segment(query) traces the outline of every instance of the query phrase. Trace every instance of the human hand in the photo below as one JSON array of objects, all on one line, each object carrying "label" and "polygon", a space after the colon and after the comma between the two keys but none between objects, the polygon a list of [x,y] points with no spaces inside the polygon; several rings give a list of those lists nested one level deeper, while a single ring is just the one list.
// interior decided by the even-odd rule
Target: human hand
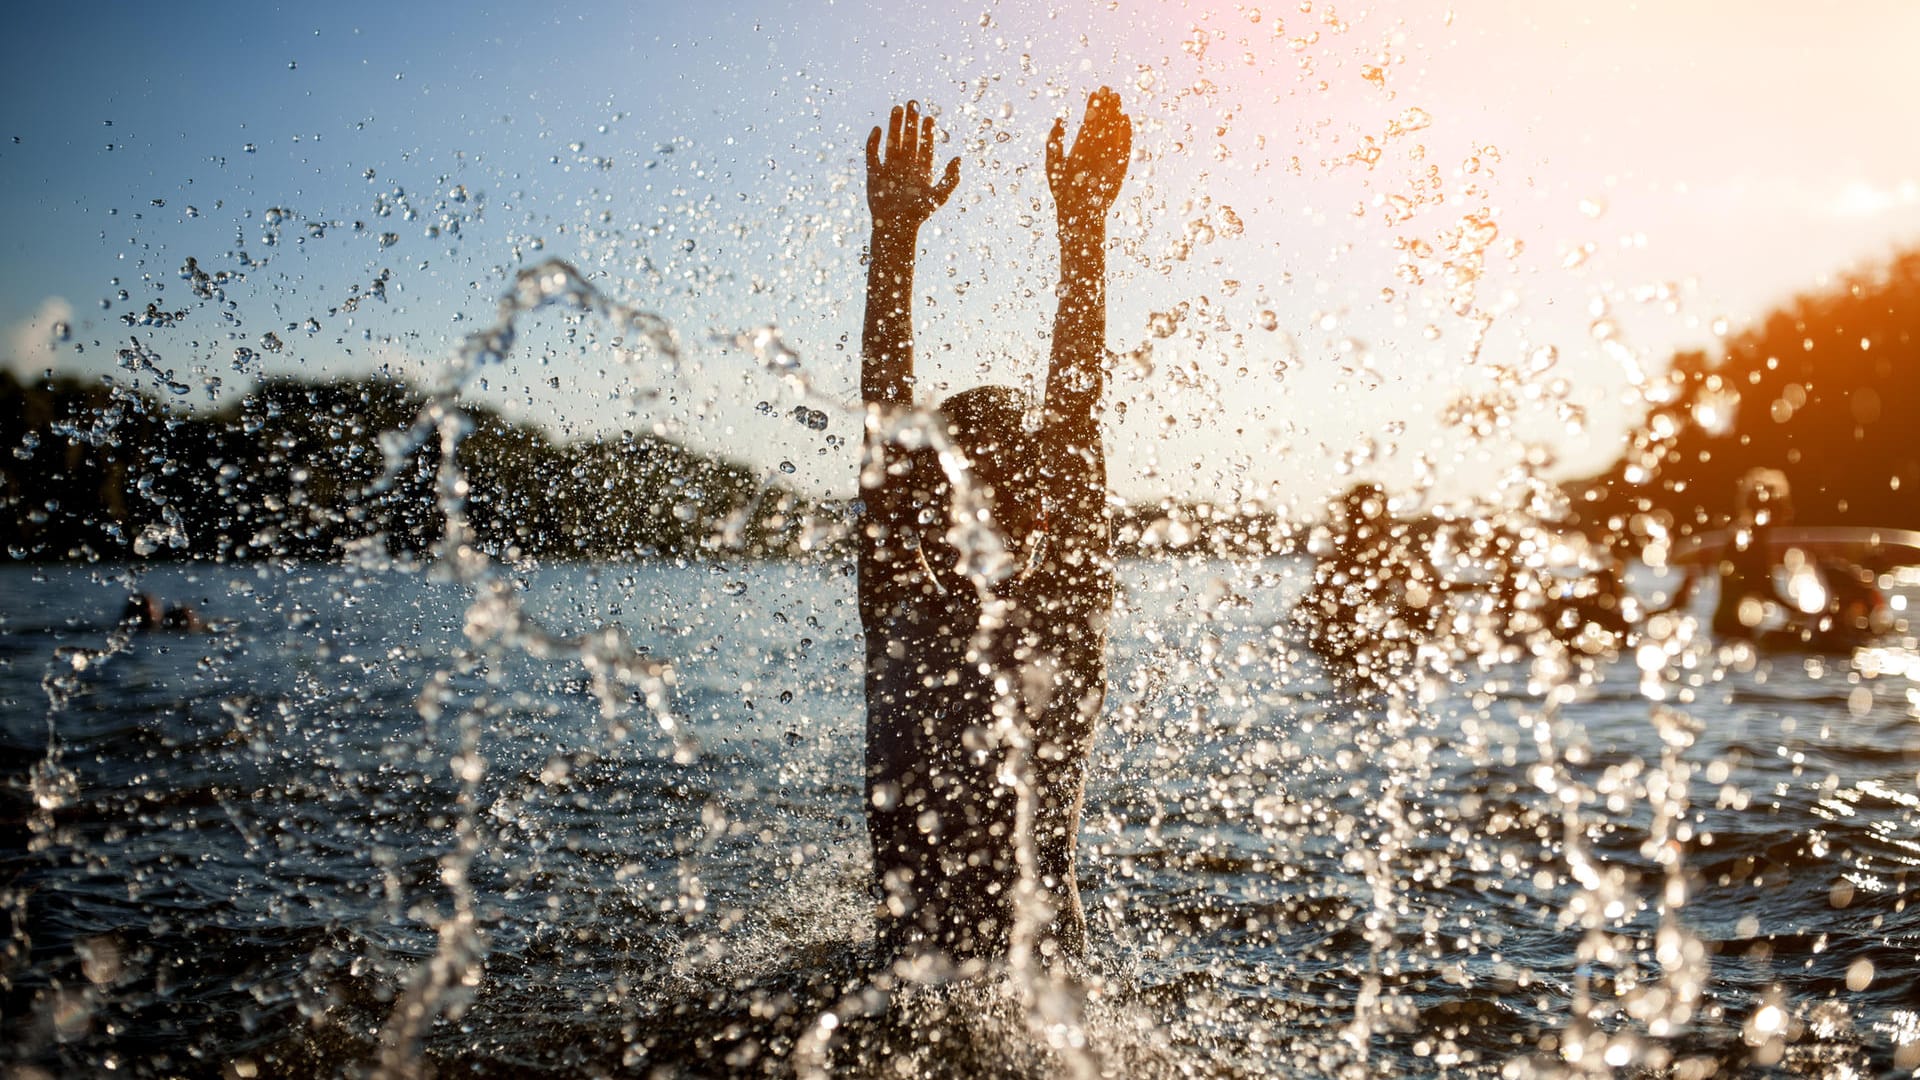
[{"label": "human hand", "polygon": [[884,161],[881,154],[882,130],[878,125],[870,133],[866,148],[869,206],[876,232],[914,233],[934,211],[946,202],[958,183],[960,158],[950,159],[939,182],[932,181],[934,130],[932,117],[921,117],[917,102],[909,101],[905,107],[893,107],[886,130]]},{"label": "human hand", "polygon": [[1047,141],[1045,162],[1049,185],[1055,201],[1062,235],[1101,229],[1125,175],[1131,151],[1132,120],[1121,111],[1119,95],[1105,86],[1090,95],[1082,125],[1070,152],[1065,149],[1065,122],[1057,119]]}]

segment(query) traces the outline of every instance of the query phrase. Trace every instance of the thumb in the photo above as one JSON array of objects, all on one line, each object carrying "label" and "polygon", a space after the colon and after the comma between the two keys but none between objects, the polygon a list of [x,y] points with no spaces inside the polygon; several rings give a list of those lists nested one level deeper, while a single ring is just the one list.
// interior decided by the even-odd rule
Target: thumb
[{"label": "thumb", "polygon": [[936,208],[945,203],[957,186],[959,180],[960,164],[960,159],[956,156],[948,162],[941,179],[932,191],[932,197]]}]

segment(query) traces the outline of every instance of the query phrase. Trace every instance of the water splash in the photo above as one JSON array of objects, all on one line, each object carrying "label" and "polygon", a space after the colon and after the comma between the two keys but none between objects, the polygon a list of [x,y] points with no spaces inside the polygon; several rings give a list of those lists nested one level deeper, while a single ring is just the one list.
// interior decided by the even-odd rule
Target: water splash
[{"label": "water splash", "polygon": [[[538,659],[574,659],[587,671],[604,719],[619,738],[631,691],[638,690],[681,765],[693,762],[699,746],[671,709],[672,665],[634,650],[623,629],[609,624],[569,638],[554,634],[529,615],[522,589],[474,540],[466,515],[467,480],[457,451],[472,429],[456,398],[486,367],[503,362],[516,344],[519,320],[549,307],[590,314],[647,346],[622,358],[649,380],[675,378],[683,358],[679,341],[666,319],[606,297],[564,261],[553,260],[522,270],[501,302],[496,324],[470,335],[410,426],[379,438],[386,465],[364,494],[370,498],[390,491],[430,440],[438,438],[438,504],[445,525],[433,572],[472,591],[464,631],[473,652],[421,696],[420,712],[429,721],[439,718],[448,683],[513,649]],[[459,742],[449,767],[458,781],[456,846],[441,858],[441,880],[454,902],[452,913],[437,917],[438,944],[431,959],[416,969],[382,1033],[381,1076],[404,1076],[418,1060],[423,1032],[438,1016],[457,1018],[479,984],[488,947],[476,921],[471,869],[481,847],[474,800],[486,767],[480,749],[485,709],[475,705],[454,717]],[[1096,1075],[1071,978],[1044,968],[1032,945],[1053,916],[1038,881],[1032,833],[1037,803],[1031,772],[1032,737],[1012,696],[995,706],[990,738],[1004,754],[1004,783],[1017,794],[1015,857],[1020,870],[1009,967],[1037,1034],[1060,1046],[1076,1075]],[[994,591],[1017,567],[941,418],[922,408],[866,409],[867,449],[861,468],[862,487],[878,485],[882,445],[934,452],[953,489],[946,540],[959,555],[955,569],[979,594],[982,635],[1004,622],[1004,604]],[[772,326],[718,339],[747,353],[785,383],[811,427],[825,427],[826,409],[846,413],[848,408],[817,393],[795,352]],[[850,1008],[875,1008],[885,997],[871,983],[819,1017],[797,1053],[805,1071]],[[1013,695],[1020,679],[1000,679],[1003,694]],[[741,531],[721,523],[722,537]]]}]

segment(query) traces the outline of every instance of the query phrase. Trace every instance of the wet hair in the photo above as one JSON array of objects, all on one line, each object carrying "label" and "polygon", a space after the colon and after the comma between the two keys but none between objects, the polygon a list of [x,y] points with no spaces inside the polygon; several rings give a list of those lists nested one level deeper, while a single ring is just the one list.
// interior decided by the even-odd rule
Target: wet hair
[{"label": "wet hair", "polygon": [[1369,482],[1361,482],[1353,485],[1342,496],[1340,511],[1345,523],[1350,526],[1384,519],[1388,513],[1388,500],[1385,491],[1380,485]]},{"label": "wet hair", "polygon": [[1784,473],[1777,469],[1757,467],[1748,470],[1736,483],[1736,511],[1741,518],[1757,521],[1765,510],[1767,520],[1774,524],[1779,524],[1793,515],[1790,485]]},{"label": "wet hair", "polygon": [[[986,498],[996,526],[1010,540],[1019,542],[1030,532],[1040,512],[1036,471],[1039,461],[1038,440],[1027,424],[1030,403],[1024,394],[1007,386],[989,385],[970,389],[946,399],[939,407],[950,441],[967,457],[969,480]],[[927,478],[928,504],[944,515],[951,495],[934,451],[926,450],[915,453],[914,475]]]}]

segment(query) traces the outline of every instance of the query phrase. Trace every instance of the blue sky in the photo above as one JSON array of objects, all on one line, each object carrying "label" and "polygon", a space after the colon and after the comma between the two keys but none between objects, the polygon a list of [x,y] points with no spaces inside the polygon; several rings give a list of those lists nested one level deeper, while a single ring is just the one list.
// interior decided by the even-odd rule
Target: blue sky
[{"label": "blue sky", "polygon": [[[990,380],[1035,386],[1043,371],[1054,274],[1050,206],[1036,169],[1047,124],[1110,82],[1136,117],[1138,157],[1114,224],[1112,344],[1120,353],[1108,436],[1122,495],[1254,496],[1308,510],[1354,473],[1379,476],[1417,501],[1488,490],[1529,459],[1552,476],[1602,464],[1639,405],[1634,379],[1830,274],[1881,256],[1920,233],[1919,163],[1901,115],[1920,87],[1902,52],[1920,17],[1905,4],[1854,4],[1813,19],[1801,5],[1746,5],[1732,22],[1703,2],[1567,10],[1493,0],[1332,7],[1298,1],[1263,11],[1246,4],[993,4],[909,10],[872,4],[513,7],[454,16],[403,4],[270,8],[37,7],[0,46],[0,342],[15,370],[107,370],[133,335],[204,402],[264,371],[320,374],[379,366],[429,378],[465,334],[487,323],[515,268],[551,256],[575,262],[611,294],[667,317],[689,352],[681,373],[624,358],[603,328],[543,317],[527,325],[516,361],[485,373],[485,400],[572,433],[651,426],[825,492],[851,490],[856,417],[836,411],[825,434],[792,422],[789,389],[718,338],[775,324],[824,398],[849,403],[855,387],[864,215],[859,144],[890,103],[912,95],[935,106],[964,168],[961,189],[924,239],[918,318],[930,396]],[[179,272],[189,256],[204,270],[239,272],[220,303],[195,299]],[[148,305],[186,313],[174,326],[123,326]],[[348,302],[384,276],[385,298]]]}]

